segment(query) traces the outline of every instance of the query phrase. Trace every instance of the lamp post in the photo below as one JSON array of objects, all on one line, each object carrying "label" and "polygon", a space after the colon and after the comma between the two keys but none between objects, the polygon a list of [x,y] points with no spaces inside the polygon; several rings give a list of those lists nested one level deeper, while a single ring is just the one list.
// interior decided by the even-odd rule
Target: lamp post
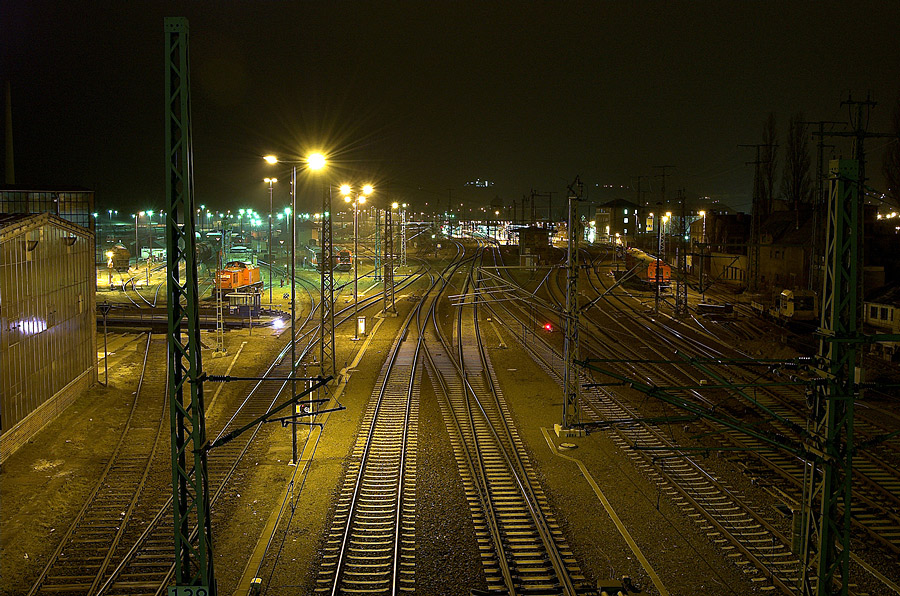
[{"label": "lamp post", "polygon": [[367,198],[373,191],[372,185],[368,184],[364,185],[361,194],[357,194],[355,199],[351,198],[352,188],[349,184],[345,184],[340,187],[341,192],[344,197],[346,202],[351,203],[354,209],[353,229],[354,243],[353,259],[354,261],[354,289],[353,293],[354,299],[354,340],[359,340],[358,297],[358,265],[359,259],[358,236],[358,224],[359,204],[365,204]]},{"label": "lamp post", "polygon": [[[305,163],[309,169],[314,171],[323,168],[325,164],[325,157],[318,153],[313,153],[304,161],[282,162],[292,164],[290,222],[290,260],[291,316],[291,398],[296,397],[296,381],[295,377],[296,365],[296,311],[295,278],[296,244],[295,239],[296,233],[296,165]],[[292,422],[292,458],[291,465],[297,465],[298,461],[296,424]],[[280,162],[275,155],[269,155],[264,158],[266,162],[273,165]],[[296,413],[296,405],[292,408]]]},{"label": "lamp post", "polygon": [[141,215],[146,215],[148,220],[148,240],[149,250],[148,254],[146,274],[147,274],[147,283],[149,286],[150,280],[150,262],[152,258],[153,243],[152,230],[152,216],[153,212],[150,210],[141,212]]},{"label": "lamp post", "polygon": [[269,273],[269,286],[270,308],[273,302],[272,291],[273,280],[272,273],[272,228],[273,206],[273,185],[277,182],[277,178],[266,178],[263,180],[269,184],[269,195],[270,201],[268,217],[268,224],[267,257]]},{"label": "lamp post", "polygon": [[666,225],[671,215],[668,211],[660,220],[657,232],[657,263],[655,274],[655,284],[656,288],[655,297],[655,311],[657,314],[659,310],[660,294],[661,272],[661,262],[663,254],[664,244],[662,233],[663,226]]},{"label": "lamp post", "polygon": [[[655,279],[655,301],[654,312],[658,313],[659,309],[660,291],[659,285],[660,277],[660,260],[662,244],[661,235],[661,231],[662,227],[661,218],[655,216],[651,213],[650,215],[654,217],[654,224],[657,229],[657,243],[656,250],[657,254],[656,267],[654,275]],[[663,203],[659,202],[656,206],[661,207]]]},{"label": "lamp post", "polygon": [[143,212],[131,214],[135,221],[135,242],[134,246],[135,262],[135,266],[137,267],[139,260],[140,251],[139,250],[139,242],[138,233],[139,219]]},{"label": "lamp post", "polygon": [[108,209],[108,226],[109,228],[104,235],[104,244],[108,244],[110,234],[109,233],[112,228],[112,216],[118,214],[118,210]]}]

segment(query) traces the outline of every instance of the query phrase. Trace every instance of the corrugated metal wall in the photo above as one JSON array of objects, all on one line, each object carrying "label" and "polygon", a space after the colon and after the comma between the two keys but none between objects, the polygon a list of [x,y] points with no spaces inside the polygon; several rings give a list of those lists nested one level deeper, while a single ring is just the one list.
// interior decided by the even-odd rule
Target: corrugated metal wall
[{"label": "corrugated metal wall", "polygon": [[2,432],[7,431],[76,378],[95,366],[96,354],[93,341],[96,325],[94,309],[94,260],[92,236],[87,230],[75,231],[50,219],[38,227],[24,230],[19,234],[7,234],[0,246],[0,400],[2,404]]}]

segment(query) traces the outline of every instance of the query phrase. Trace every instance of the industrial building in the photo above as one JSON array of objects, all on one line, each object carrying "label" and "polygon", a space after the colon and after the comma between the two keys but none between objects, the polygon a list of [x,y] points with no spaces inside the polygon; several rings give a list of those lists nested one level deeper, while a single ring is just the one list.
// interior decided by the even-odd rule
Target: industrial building
[{"label": "industrial building", "polygon": [[0,423],[0,463],[44,426],[55,418],[85,389],[96,382],[96,340],[94,238],[92,231],[51,213],[1,213],[0,218],[0,405],[2,412]]}]

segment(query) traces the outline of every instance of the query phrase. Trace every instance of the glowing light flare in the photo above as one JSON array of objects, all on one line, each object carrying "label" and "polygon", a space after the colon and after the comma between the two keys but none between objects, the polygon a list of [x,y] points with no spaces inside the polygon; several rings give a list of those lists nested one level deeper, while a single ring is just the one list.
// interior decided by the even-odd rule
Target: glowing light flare
[{"label": "glowing light flare", "polygon": [[543,329],[546,331],[551,332],[553,331],[553,327],[551,323],[548,322],[543,325]]},{"label": "glowing light flare", "polygon": [[278,163],[278,158],[274,155],[268,155],[264,157],[265,161],[270,164],[274,164]]},{"label": "glowing light flare", "polygon": [[367,196],[373,193],[374,189],[374,187],[370,184],[365,184],[362,189],[363,195]]},{"label": "glowing light flare", "polygon": [[326,164],[326,160],[325,156],[320,153],[316,152],[310,154],[307,158],[307,165],[311,170],[316,171],[324,168]]}]

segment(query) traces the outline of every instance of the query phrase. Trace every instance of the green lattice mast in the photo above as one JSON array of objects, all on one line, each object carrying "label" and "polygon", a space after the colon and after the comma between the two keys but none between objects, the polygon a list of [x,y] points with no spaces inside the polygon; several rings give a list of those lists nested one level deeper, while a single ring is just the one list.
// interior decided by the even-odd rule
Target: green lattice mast
[{"label": "green lattice mast", "polygon": [[[188,21],[184,18],[169,17],[165,19],[166,57],[165,93],[166,99],[166,187],[167,207],[166,230],[167,264],[168,352],[168,386],[170,401],[172,471],[176,593],[181,586],[193,586],[192,594],[202,596],[196,588],[203,587],[209,596],[215,596],[208,490],[205,428],[194,216],[192,142],[191,138]],[[182,269],[186,279],[180,280]]]}]

